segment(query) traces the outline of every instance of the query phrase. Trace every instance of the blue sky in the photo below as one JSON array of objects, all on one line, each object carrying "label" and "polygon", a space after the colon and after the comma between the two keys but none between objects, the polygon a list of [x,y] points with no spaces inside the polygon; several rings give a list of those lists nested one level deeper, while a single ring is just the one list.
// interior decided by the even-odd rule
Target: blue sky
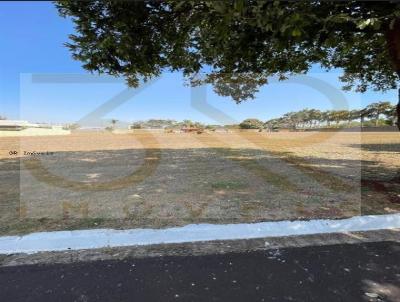
[{"label": "blue sky", "polygon": [[[0,2],[0,114],[13,119],[19,118],[37,122],[67,123],[77,121],[126,88],[123,80],[112,83],[97,82],[92,84],[84,83],[36,83],[31,76],[38,74],[57,75],[80,74],[89,74],[81,68],[80,62],[73,60],[67,48],[62,45],[68,41],[68,35],[74,31],[71,20],[60,18],[52,2]],[[207,90],[207,102],[227,115],[233,120],[239,121],[249,117],[265,120],[282,115],[287,112],[307,108],[317,108],[323,110],[337,108],[324,94],[306,85],[281,82],[263,86],[255,99],[238,105],[229,98],[217,96],[209,86]],[[191,106],[191,90],[183,85],[184,81],[180,73],[166,73],[153,84],[114,110],[102,117],[107,119],[114,118],[125,121],[141,120],[151,118],[190,119],[210,123],[223,123],[217,120]],[[369,91],[365,94],[341,92],[347,102],[338,107],[357,108],[376,101],[387,100],[394,103],[396,99],[396,90],[383,93]],[[327,83],[340,91],[341,84],[338,80],[340,70],[327,73],[315,67],[309,75]]]}]

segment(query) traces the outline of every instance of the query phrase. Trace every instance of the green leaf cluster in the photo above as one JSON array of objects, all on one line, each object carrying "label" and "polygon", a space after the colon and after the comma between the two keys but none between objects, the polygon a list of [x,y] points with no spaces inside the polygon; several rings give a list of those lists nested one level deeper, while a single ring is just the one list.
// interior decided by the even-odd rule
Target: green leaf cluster
[{"label": "green leaf cluster", "polygon": [[[305,74],[313,65],[318,64],[324,69],[341,68],[345,74],[340,78],[345,84],[345,88],[363,91],[369,88],[384,90],[395,88],[397,77],[396,72],[400,72],[400,57],[393,57],[388,50],[387,33],[399,24],[400,4],[396,2],[350,1],[279,1],[245,0],[209,1],[208,0],[122,1],[97,0],[91,1],[63,0],[55,3],[61,15],[72,18],[75,24],[75,33],[71,34],[68,46],[74,58],[83,62],[83,66],[89,71],[125,77],[129,85],[137,86],[141,79],[147,80],[158,76],[164,71],[181,71],[188,77],[190,85],[212,84],[217,93],[231,97],[237,102],[254,97],[258,87],[267,83],[269,77],[277,76],[282,80],[293,74]],[[204,77],[198,78],[197,73],[203,73]]]}]

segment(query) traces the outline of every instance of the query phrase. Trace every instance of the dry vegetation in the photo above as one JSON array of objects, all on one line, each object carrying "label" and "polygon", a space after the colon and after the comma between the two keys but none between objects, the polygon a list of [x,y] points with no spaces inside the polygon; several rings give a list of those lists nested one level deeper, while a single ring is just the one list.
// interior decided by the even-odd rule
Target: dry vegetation
[{"label": "dry vegetation", "polygon": [[[137,131],[133,134],[89,133],[76,133],[68,136],[0,138],[0,215],[0,234],[11,234],[45,230],[110,227],[119,228],[148,227],[161,227],[191,223],[231,223],[289,219],[338,218],[364,214],[392,213],[400,210],[400,135],[396,133],[273,133],[241,132],[190,134]],[[24,156],[23,151],[55,152],[49,155]],[[8,154],[11,150],[18,150],[18,156]]]}]

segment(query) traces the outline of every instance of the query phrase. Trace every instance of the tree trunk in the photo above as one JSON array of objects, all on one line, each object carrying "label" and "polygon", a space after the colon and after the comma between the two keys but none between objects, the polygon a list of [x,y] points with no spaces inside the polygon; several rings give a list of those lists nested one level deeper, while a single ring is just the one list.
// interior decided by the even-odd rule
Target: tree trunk
[{"label": "tree trunk", "polygon": [[[399,87],[398,94],[398,102],[396,110],[397,108],[397,121],[396,123],[400,131],[400,89]],[[400,76],[400,71],[399,73],[399,78]]]},{"label": "tree trunk", "polygon": [[[388,51],[395,71],[398,75],[400,80],[400,18],[397,18],[394,23],[391,29],[390,26],[386,32],[386,36]],[[400,131],[400,88],[399,86],[398,94],[397,115],[397,125]]]}]

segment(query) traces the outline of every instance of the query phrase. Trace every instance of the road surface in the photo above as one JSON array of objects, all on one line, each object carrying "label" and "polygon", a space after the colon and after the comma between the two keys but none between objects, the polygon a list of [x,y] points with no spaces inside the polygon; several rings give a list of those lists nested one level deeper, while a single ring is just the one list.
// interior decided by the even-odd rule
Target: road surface
[{"label": "road surface", "polygon": [[400,242],[376,242],[374,243],[342,244],[327,246],[317,246],[198,256],[174,256],[72,263],[66,264],[31,265],[0,268],[0,301],[14,302],[44,301],[80,301],[108,301],[112,302],[159,301],[280,301],[400,301]]}]

